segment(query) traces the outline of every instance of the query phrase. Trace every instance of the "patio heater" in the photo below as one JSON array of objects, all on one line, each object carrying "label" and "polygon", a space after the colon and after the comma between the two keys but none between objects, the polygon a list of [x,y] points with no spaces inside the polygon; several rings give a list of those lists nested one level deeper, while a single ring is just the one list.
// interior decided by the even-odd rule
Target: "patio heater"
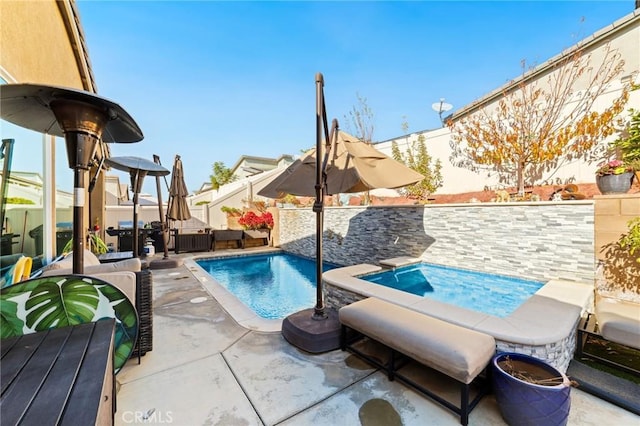
[{"label": "patio heater", "polygon": [[105,160],[106,164],[116,169],[129,172],[131,181],[131,189],[133,193],[133,233],[132,239],[133,258],[139,257],[138,219],[139,201],[139,193],[141,192],[144,179],[147,175],[159,177],[168,175],[171,172],[162,166],[146,159],[137,157],[126,156],[122,157],[112,157]]},{"label": "patio heater", "polygon": [[74,170],[73,251],[73,274],[80,274],[84,272],[83,265],[87,226],[85,219],[85,210],[87,187],[87,174],[100,141],[128,143],[137,142],[143,139],[142,132],[131,116],[118,104],[90,92],[68,88],[30,84],[8,84],[0,86],[0,118],[22,127],[55,136],[64,137],[66,146],[69,167]]}]

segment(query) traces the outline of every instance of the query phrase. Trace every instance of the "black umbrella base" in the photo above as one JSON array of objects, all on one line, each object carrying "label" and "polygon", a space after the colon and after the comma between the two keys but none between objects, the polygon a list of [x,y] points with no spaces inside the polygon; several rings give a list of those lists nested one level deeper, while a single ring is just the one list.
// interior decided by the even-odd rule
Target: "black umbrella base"
[{"label": "black umbrella base", "polygon": [[178,267],[182,265],[183,263],[182,259],[178,258],[165,258],[161,259],[156,259],[150,262],[149,263],[149,269],[170,269]]},{"label": "black umbrella base", "polygon": [[338,312],[334,309],[325,309],[328,318],[317,320],[312,318],[315,310],[311,308],[291,314],[283,320],[282,327],[282,335],[289,343],[298,348],[310,353],[320,353],[334,350],[340,348],[340,337],[341,325],[338,318]]}]

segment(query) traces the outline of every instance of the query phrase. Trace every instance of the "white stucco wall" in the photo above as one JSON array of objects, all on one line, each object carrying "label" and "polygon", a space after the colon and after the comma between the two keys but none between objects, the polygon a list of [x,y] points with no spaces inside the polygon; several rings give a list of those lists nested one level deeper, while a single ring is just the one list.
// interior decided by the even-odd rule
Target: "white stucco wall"
[{"label": "white stucco wall", "polygon": [[[595,66],[602,61],[605,47],[609,44],[611,48],[618,51],[625,62],[623,71],[619,76],[595,102],[593,109],[599,112],[611,105],[612,101],[619,96],[622,86],[621,80],[627,82],[631,79],[640,85],[640,11],[636,11],[581,41],[580,43],[588,46],[585,54],[591,54],[591,64]],[[401,152],[405,153],[407,146],[418,140],[420,134],[424,135],[428,151],[434,160],[439,159],[442,164],[443,186],[436,192],[441,194],[483,190],[485,186],[495,188],[498,184],[498,177],[487,177],[487,173],[478,173],[454,166],[450,161],[451,149],[449,144],[451,136],[448,127],[401,136],[395,139],[382,142],[375,145],[378,150],[390,156],[392,143],[397,142]],[[559,170],[546,174],[534,184],[553,183],[591,183],[595,181],[595,171],[599,161],[590,163],[578,160],[563,164]],[[474,105],[482,105],[489,110],[500,100],[504,86],[454,113],[454,117],[473,112]],[[553,70],[544,68],[559,58],[562,53],[530,71],[535,77],[536,84],[542,87]],[[640,90],[631,91],[623,116],[628,115],[628,108],[640,108]],[[615,134],[599,143],[606,144],[615,138]],[[575,89],[580,90],[579,84]]]}]

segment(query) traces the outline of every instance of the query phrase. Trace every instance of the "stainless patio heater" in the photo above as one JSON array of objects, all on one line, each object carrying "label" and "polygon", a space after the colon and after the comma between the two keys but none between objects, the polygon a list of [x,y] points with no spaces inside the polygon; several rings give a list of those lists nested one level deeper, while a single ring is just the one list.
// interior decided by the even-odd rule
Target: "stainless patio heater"
[{"label": "stainless patio heater", "polygon": [[0,118],[22,127],[55,136],[65,137],[69,168],[74,169],[73,253],[73,274],[80,274],[84,272],[83,265],[87,226],[84,212],[87,190],[87,175],[99,141],[126,143],[138,142],[143,139],[143,133],[130,115],[118,104],[90,92],[69,88],[30,84],[0,84]]}]

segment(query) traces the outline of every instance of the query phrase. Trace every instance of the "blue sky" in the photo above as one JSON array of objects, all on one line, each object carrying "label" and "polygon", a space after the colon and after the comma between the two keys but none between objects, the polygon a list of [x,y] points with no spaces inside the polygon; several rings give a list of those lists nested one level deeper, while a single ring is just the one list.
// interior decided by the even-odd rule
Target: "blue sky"
[{"label": "blue sky", "polygon": [[[315,73],[323,72],[328,119],[338,118],[343,129],[350,130],[345,116],[358,104],[358,95],[364,98],[375,115],[373,141],[383,141],[403,134],[402,124],[406,119],[410,132],[440,127],[439,117],[430,107],[442,97],[457,110],[520,74],[522,59],[533,65],[544,61],[589,35],[633,11],[634,1],[611,1],[461,2],[457,1],[371,2],[343,2],[81,1],[78,6],[99,94],[119,103],[136,119],[146,137],[138,144],[115,144],[111,146],[113,156],[134,155],[151,159],[156,153],[169,170],[176,154],[182,155],[188,189],[194,191],[210,178],[212,163],[221,161],[231,168],[242,155],[269,157],[299,153],[315,144]],[[147,179],[144,190],[155,194],[154,179]]]}]

